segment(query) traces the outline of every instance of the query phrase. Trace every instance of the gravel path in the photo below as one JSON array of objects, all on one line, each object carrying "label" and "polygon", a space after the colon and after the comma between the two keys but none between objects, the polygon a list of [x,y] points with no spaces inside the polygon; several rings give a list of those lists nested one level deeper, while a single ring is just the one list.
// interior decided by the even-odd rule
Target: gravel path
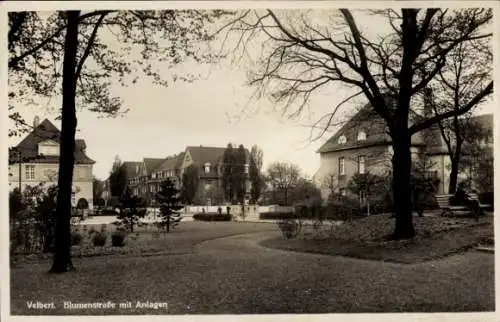
[{"label": "gravel path", "polygon": [[[278,232],[268,232],[244,234],[205,241],[197,245],[191,254],[163,256],[111,258],[90,258],[74,260],[79,270],[63,275],[46,275],[47,264],[42,263],[11,270],[12,314],[227,314],[385,312],[488,311],[494,310],[494,255],[472,251],[440,260],[412,265],[388,263],[322,255],[283,251],[259,246],[258,241],[276,236]],[[63,301],[86,303],[98,301],[111,301],[115,303],[144,301],[168,302],[168,309],[141,308],[66,310],[62,308]],[[25,305],[27,300],[53,301],[58,309],[52,310],[29,310]]]}]

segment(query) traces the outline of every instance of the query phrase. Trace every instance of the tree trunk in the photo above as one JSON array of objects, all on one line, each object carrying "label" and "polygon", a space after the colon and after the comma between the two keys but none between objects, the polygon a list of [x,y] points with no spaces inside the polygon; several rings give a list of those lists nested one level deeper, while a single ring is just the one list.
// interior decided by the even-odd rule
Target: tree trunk
[{"label": "tree trunk", "polygon": [[393,192],[394,200],[395,224],[395,229],[391,237],[396,240],[411,238],[415,236],[415,232],[413,224],[412,203],[411,176],[411,153],[410,149],[411,143],[410,135],[403,125],[399,135],[394,136],[393,141],[393,148],[394,152],[393,159],[393,172],[394,188]]},{"label": "tree trunk", "polygon": [[455,157],[451,158],[451,170],[449,178],[450,179],[449,184],[448,193],[451,194],[455,194],[458,182],[459,162],[460,158],[455,155]]},{"label": "tree trunk", "polygon": [[78,43],[78,27],[79,11],[67,11],[67,27],[65,39],[63,69],[63,80],[62,84],[63,96],[61,129],[57,204],[56,209],[55,249],[52,267],[49,272],[57,273],[66,272],[74,268],[71,259],[71,228],[70,224],[72,208],[71,202],[74,161],[75,137],[77,123],[76,114],[76,105],[75,101],[76,93],[76,81],[75,77],[76,63],[76,58]]}]

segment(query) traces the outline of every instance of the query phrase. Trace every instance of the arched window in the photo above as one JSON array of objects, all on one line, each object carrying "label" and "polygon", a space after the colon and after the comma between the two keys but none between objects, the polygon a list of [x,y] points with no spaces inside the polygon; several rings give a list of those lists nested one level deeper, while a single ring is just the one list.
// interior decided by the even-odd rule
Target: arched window
[{"label": "arched window", "polygon": [[208,174],[210,171],[210,163],[205,163],[204,168],[206,174]]},{"label": "arched window", "polygon": [[358,132],[357,140],[359,141],[363,141],[366,140],[366,133],[362,131]]},{"label": "arched window", "polygon": [[347,141],[346,137],[343,135],[339,137],[338,142],[340,144],[345,144]]}]

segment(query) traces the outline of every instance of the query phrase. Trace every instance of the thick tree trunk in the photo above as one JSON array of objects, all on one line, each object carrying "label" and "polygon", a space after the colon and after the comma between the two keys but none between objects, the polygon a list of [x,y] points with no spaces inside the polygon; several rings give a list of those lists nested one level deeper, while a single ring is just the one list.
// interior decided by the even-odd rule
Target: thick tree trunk
[{"label": "thick tree trunk", "polygon": [[65,39],[65,45],[63,67],[63,82],[62,86],[63,94],[60,148],[57,203],[56,210],[55,249],[53,261],[53,265],[49,272],[57,273],[66,272],[74,268],[71,259],[71,228],[70,224],[72,208],[71,202],[74,161],[75,139],[76,127],[77,123],[76,116],[76,105],[75,101],[76,91],[76,81],[75,77],[76,63],[76,58],[78,43],[78,27],[79,11],[67,11],[67,27]]},{"label": "thick tree trunk", "polygon": [[395,224],[395,229],[392,236],[392,239],[405,239],[415,237],[415,232],[413,224],[411,178],[411,157],[410,144],[411,142],[409,132],[402,129],[400,134],[393,139],[393,148],[394,152],[393,159],[393,172],[394,188],[393,192],[394,200]]},{"label": "thick tree trunk", "polygon": [[[454,194],[456,192],[458,181],[458,177],[460,162],[460,160],[462,152],[462,140],[460,137],[457,139],[455,152],[451,158],[451,170],[449,179],[450,179],[448,191],[450,194]],[[456,125],[456,131],[458,131],[458,125]]]},{"label": "thick tree trunk", "polygon": [[450,194],[455,194],[458,182],[459,163],[459,159],[455,157],[451,159],[451,170],[449,180],[450,178],[448,192]]}]

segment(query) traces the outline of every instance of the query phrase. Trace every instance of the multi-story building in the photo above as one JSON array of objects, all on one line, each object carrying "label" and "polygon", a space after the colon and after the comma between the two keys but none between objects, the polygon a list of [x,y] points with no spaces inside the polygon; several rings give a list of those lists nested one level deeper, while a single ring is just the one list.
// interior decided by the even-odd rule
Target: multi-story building
[{"label": "multi-story building", "polygon": [[[322,196],[325,200],[333,190],[342,195],[347,194],[347,184],[354,174],[358,173],[362,174],[368,172],[381,175],[390,175],[392,168],[392,158],[393,154],[392,143],[387,127],[383,119],[367,104],[362,108],[351,118],[317,151],[320,155],[320,166],[314,177],[315,184],[322,189]],[[447,148],[437,124],[413,135],[411,142],[412,160],[422,160],[426,157],[427,173],[439,179],[438,193],[447,193],[448,189],[451,163]],[[491,121],[483,122],[492,128],[492,115],[482,117]],[[424,106],[424,113],[430,113],[428,104]]]},{"label": "multi-story building", "polygon": [[[23,191],[28,186],[35,186],[43,183],[45,187],[57,185],[59,161],[59,152],[60,132],[50,121],[46,119],[39,123],[39,118],[35,117],[33,124],[33,130],[18,144],[9,150],[9,185],[11,190],[18,188]],[[95,162],[87,156],[85,140],[77,139],[74,153],[75,159],[75,163],[73,177],[73,184],[72,203],[75,208],[77,204],[83,205],[87,205],[89,209],[93,209],[93,165]]]},{"label": "multi-story building", "polygon": [[[184,152],[162,159],[158,159],[144,158],[137,170],[136,176],[128,178],[128,183],[132,189],[133,193],[141,197],[149,204],[155,205],[154,194],[159,191],[161,182],[168,179],[174,182],[179,190],[182,185],[182,179],[184,171],[191,166],[195,166],[198,170],[200,190],[207,192],[206,195],[206,203],[213,203],[215,199],[209,192],[222,188],[223,160],[223,156],[226,148],[221,147],[187,146]],[[246,154],[245,171],[248,175],[250,155],[247,149]],[[248,200],[251,186],[249,179],[246,183],[247,198]]]}]

